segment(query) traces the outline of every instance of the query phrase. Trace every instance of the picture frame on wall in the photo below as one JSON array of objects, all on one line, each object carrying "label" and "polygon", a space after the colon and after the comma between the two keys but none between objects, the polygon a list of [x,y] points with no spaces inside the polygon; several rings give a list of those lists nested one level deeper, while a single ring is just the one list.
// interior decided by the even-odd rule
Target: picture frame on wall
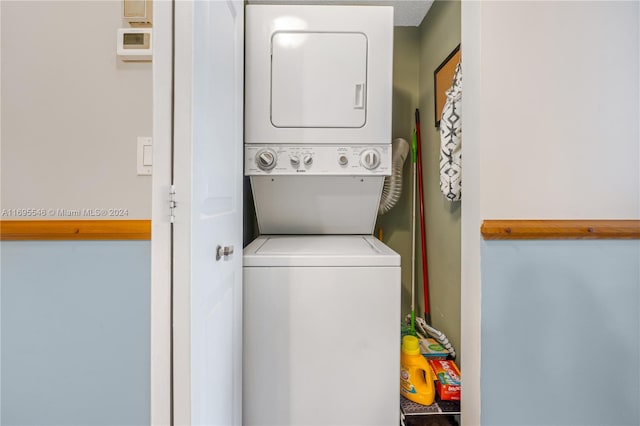
[{"label": "picture frame on wall", "polygon": [[446,101],[446,91],[451,87],[456,67],[461,58],[460,45],[459,43],[453,50],[435,70],[434,73],[434,91],[435,113],[435,127],[439,129],[442,111]]}]

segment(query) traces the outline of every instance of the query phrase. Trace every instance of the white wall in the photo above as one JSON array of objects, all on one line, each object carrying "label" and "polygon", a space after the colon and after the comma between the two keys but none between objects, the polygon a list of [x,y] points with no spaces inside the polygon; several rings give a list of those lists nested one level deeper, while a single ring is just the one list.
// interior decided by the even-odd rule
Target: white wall
[{"label": "white wall", "polygon": [[[464,425],[499,424],[504,420],[494,409],[500,402],[490,390],[508,370],[497,370],[479,355],[486,354],[485,338],[492,330],[497,309],[513,302],[496,288],[525,281],[527,270],[547,269],[554,260],[540,252],[530,250],[526,243],[488,244],[481,241],[479,227],[483,219],[590,219],[640,218],[640,95],[639,80],[640,70],[639,3],[632,2],[462,2],[462,18],[464,150],[463,165],[465,188],[462,217],[462,341],[465,408],[462,419]],[[566,280],[576,279],[575,294],[579,300],[588,292],[611,284],[601,278],[580,274],[577,268],[595,256],[607,265],[613,265],[619,248],[616,242],[603,242],[597,246],[578,242],[557,247],[556,255],[570,260],[564,268]],[[634,318],[630,309],[638,309],[637,284],[640,268],[638,242],[623,247],[627,263],[622,274],[611,278],[628,289],[626,295],[635,299],[621,314]],[[584,313],[579,306],[572,311],[540,311],[538,316],[501,318],[515,328],[520,324],[533,325],[552,330],[558,318]],[[510,377],[515,380],[534,379],[536,372],[549,366],[549,360],[540,356],[533,358],[539,368],[520,370],[524,377]],[[546,424],[554,421],[544,417],[529,417],[520,409],[520,418],[512,419],[512,424]],[[594,302],[600,319],[606,318],[605,312],[616,311],[612,301],[599,299]],[[532,384],[516,403],[546,392],[546,388]],[[511,351],[509,359],[516,363],[528,355],[526,346]],[[594,415],[610,409],[581,401]],[[638,324],[629,324],[630,342],[637,342]],[[638,381],[633,379],[626,389],[631,395],[638,395]],[[570,406],[583,394],[568,394]],[[564,417],[555,419],[556,425],[571,421]],[[565,333],[580,332],[563,324]],[[505,267],[515,273],[505,278]],[[528,282],[534,287],[547,281]],[[509,257],[496,256],[504,249]],[[582,346],[569,347],[571,354]],[[597,334],[605,331],[607,327],[592,331]],[[623,419],[613,416],[610,423]],[[638,364],[628,366],[637,372]]]},{"label": "white wall", "polygon": [[[1,166],[2,182],[0,203],[4,209],[36,208],[51,209],[114,208],[128,209],[128,219],[148,219],[151,211],[151,176],[136,176],[136,136],[152,136],[152,86],[151,63],[122,63],[116,56],[116,29],[125,25],[120,18],[122,3],[118,1],[2,1],[1,29],[2,93]],[[6,216],[1,219],[18,219]]]},{"label": "white wall", "polygon": [[639,134],[638,119],[640,115],[637,2],[488,2],[482,9],[482,68],[481,72],[482,108],[482,211],[485,218],[607,218],[637,218],[640,214]]}]

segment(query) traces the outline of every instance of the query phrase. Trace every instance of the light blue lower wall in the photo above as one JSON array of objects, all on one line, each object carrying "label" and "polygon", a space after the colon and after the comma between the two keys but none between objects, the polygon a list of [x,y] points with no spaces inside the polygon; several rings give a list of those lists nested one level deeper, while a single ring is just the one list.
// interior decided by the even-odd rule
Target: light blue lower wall
[{"label": "light blue lower wall", "polygon": [[66,242],[1,242],[1,425],[150,425],[150,241],[144,241]]},{"label": "light blue lower wall", "polygon": [[536,425],[639,425],[640,418],[640,241],[538,241],[510,242],[483,242],[482,253],[482,362],[481,371],[482,425]]}]

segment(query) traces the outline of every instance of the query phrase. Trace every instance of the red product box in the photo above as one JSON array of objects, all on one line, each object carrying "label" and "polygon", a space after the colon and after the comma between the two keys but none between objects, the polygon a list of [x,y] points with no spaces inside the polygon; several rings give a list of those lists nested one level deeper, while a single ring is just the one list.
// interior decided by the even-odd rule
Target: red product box
[{"label": "red product box", "polygon": [[429,363],[437,379],[436,382],[436,388],[441,400],[449,400],[460,401],[461,374],[459,369],[453,361],[449,360],[429,360]]}]

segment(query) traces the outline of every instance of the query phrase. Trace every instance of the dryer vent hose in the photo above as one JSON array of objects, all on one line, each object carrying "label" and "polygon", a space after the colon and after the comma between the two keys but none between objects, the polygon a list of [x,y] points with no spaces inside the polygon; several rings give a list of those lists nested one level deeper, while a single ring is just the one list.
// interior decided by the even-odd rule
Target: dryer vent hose
[{"label": "dryer vent hose", "polygon": [[385,214],[395,206],[399,199],[402,191],[402,179],[403,167],[409,152],[409,144],[404,138],[398,138],[392,141],[392,171],[391,175],[386,177],[384,182],[380,204],[378,213],[381,215]]}]

